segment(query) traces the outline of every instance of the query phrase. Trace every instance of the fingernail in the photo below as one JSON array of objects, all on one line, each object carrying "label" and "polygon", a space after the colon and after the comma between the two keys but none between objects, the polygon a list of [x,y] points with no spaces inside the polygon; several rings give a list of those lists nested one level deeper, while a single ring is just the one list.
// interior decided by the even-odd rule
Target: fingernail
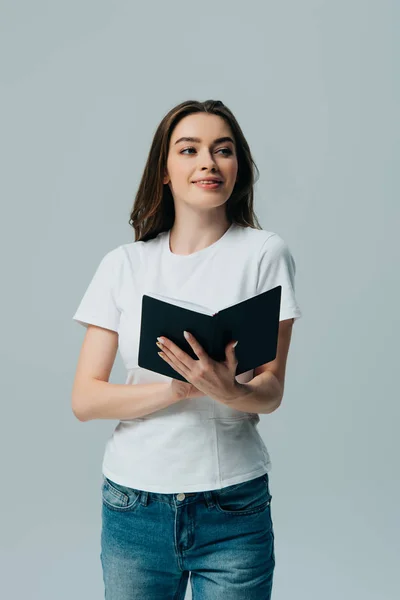
[{"label": "fingernail", "polygon": [[188,340],[189,339],[189,335],[187,331],[182,332],[184,333],[185,340],[186,339]]},{"label": "fingernail", "polygon": [[233,344],[233,348],[235,348],[238,343],[238,341],[237,341]]}]

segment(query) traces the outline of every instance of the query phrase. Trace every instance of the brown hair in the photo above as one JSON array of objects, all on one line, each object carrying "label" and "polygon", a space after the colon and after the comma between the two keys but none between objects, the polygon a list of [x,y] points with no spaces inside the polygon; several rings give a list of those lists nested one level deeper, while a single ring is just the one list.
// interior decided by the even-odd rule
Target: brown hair
[{"label": "brown hair", "polygon": [[188,100],[171,109],[164,117],[156,130],[144,170],[135,199],[133,209],[130,215],[129,224],[135,229],[135,241],[146,241],[155,237],[161,232],[171,229],[175,216],[174,200],[169,186],[163,182],[167,161],[170,138],[173,130],[179,121],[184,117],[192,113],[203,112],[220,116],[227,122],[232,131],[235,141],[238,163],[238,179],[232,192],[226,203],[226,212],[229,223],[234,222],[241,226],[262,229],[253,210],[253,187],[255,182],[254,171],[259,172],[252,158],[249,146],[237,121],[232,113],[220,100],[207,100],[203,102],[192,100]]}]

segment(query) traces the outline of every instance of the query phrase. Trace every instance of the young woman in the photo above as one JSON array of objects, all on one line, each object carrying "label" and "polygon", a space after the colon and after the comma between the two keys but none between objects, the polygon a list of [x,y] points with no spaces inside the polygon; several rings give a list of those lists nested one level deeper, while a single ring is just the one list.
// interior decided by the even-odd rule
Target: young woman
[{"label": "young woman", "polygon": [[[73,318],[87,328],[78,362],[72,395],[72,409],[78,420],[115,419],[119,421],[106,446],[102,468],[102,505],[101,562],[107,600],[176,600],[184,598],[189,576],[194,598],[201,600],[239,599],[266,600],[270,598],[275,564],[274,539],[268,471],[271,467],[268,451],[258,432],[259,414],[269,414],[278,408],[283,398],[285,370],[293,322],[302,315],[295,298],[295,263],[287,244],[276,232],[262,230],[253,212],[254,163],[248,145],[235,116],[221,101],[185,101],[168,112],[156,131],[130,218],[136,240],[111,249],[102,259]],[[138,367],[138,354],[142,295],[150,292],[205,305],[216,311],[277,286],[282,286],[277,359],[236,377],[235,339],[226,346],[226,361],[214,362],[191,334],[187,339],[197,357],[196,361],[168,338],[154,339],[154,351],[189,383]],[[118,347],[128,373],[125,384],[112,384],[108,381]]]}]

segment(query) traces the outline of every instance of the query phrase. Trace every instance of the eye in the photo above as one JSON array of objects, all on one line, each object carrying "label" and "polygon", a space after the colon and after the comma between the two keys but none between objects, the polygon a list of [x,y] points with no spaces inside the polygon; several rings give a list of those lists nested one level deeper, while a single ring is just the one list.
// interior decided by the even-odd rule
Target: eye
[{"label": "eye", "polygon": [[225,151],[227,152],[226,156],[230,155],[232,154],[232,150],[231,152],[230,148],[222,148],[217,151]]},{"label": "eye", "polygon": [[[221,148],[217,150],[217,152],[224,151],[226,152],[225,156],[228,156],[232,154],[232,151],[228,148]],[[184,149],[180,152],[182,154],[186,152],[188,150],[195,150],[195,148],[193,147],[189,147]]]},{"label": "eye", "polygon": [[190,148],[186,148],[180,152],[182,154],[186,152],[186,150],[196,150],[192,147],[188,147]]}]

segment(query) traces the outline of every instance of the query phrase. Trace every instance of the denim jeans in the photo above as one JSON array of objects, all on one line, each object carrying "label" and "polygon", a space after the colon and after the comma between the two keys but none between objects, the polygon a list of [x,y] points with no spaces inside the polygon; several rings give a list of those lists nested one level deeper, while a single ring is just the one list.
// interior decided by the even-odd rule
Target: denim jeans
[{"label": "denim jeans", "polygon": [[216,490],[191,493],[169,494],[144,491],[120,485],[103,476],[102,501],[101,561],[106,600],[184,600],[189,577],[193,600],[262,600],[270,600],[275,562],[273,525],[271,515],[271,498],[268,473],[251,480]]}]

